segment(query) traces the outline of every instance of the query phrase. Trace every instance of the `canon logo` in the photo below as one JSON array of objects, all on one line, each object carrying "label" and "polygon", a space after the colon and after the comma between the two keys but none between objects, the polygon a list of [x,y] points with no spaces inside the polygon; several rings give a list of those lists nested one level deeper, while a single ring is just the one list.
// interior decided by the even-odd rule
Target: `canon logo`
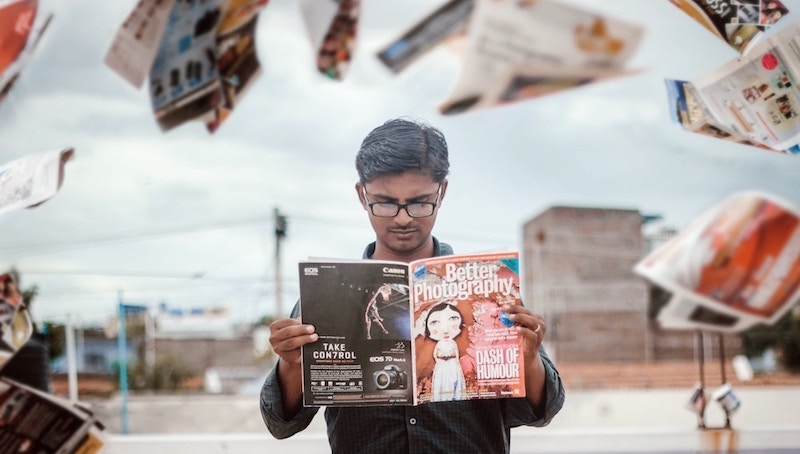
[{"label": "canon logo", "polygon": [[403,268],[398,268],[384,267],[383,270],[384,273],[397,274],[405,274],[406,270]]}]

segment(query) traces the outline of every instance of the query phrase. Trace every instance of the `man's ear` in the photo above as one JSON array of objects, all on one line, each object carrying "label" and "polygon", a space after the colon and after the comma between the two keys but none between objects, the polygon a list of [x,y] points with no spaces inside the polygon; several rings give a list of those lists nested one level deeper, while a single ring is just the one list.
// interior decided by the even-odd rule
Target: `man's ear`
[{"label": "man's ear", "polygon": [[448,185],[448,180],[443,180],[441,190],[438,202],[438,205],[441,205],[443,198],[444,200],[445,195]]},{"label": "man's ear", "polygon": [[358,197],[363,209],[367,210],[367,203],[365,199],[364,198],[364,194],[363,185],[359,182],[358,181],[355,185],[355,189],[357,193]]}]

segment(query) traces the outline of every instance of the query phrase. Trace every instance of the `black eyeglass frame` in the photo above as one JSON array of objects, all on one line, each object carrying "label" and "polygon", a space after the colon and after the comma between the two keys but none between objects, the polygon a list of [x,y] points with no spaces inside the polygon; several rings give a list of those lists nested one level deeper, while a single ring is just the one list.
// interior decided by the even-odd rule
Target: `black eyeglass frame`
[{"label": "black eyeglass frame", "polygon": [[[424,218],[432,216],[435,212],[441,193],[442,183],[439,183],[436,193],[436,199],[432,202],[412,202],[404,204],[400,204],[393,202],[370,202],[366,191],[366,187],[362,185],[363,194],[372,215],[381,218],[395,218],[403,208],[410,218]],[[431,206],[431,210],[430,214],[419,216],[414,215],[409,211],[408,207],[414,205],[420,205]],[[395,213],[392,215],[380,215],[375,213],[374,206],[376,205],[384,205],[386,206],[391,205],[395,207]]]}]

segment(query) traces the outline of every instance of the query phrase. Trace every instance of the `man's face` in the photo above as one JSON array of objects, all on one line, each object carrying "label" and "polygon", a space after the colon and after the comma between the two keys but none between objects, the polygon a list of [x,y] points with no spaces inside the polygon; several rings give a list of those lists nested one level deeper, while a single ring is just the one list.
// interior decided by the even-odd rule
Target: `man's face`
[{"label": "man's face", "polygon": [[[408,261],[425,257],[431,243],[431,232],[435,223],[436,217],[447,187],[447,181],[443,182],[439,191],[439,184],[430,176],[409,172],[398,175],[377,178],[363,185],[355,184],[363,207],[368,213],[371,224],[376,234],[377,245],[374,258]],[[388,218],[374,216],[367,203],[391,202],[389,203],[406,204],[416,202],[435,202],[439,194],[438,204],[431,216],[419,218],[411,218],[405,209],[400,209],[396,216]]]}]

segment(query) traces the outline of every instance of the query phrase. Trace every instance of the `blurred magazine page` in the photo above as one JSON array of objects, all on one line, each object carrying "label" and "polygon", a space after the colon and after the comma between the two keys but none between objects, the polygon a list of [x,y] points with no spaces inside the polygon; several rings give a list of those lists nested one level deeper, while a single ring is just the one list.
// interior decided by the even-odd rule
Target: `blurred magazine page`
[{"label": "blurred magazine page", "polygon": [[71,148],[60,149],[35,153],[4,164],[0,168],[0,215],[17,209],[37,206],[55,195],[63,181],[63,168],[65,163],[72,158],[75,151]]},{"label": "blurred magazine page", "polygon": [[724,40],[727,44],[740,53],[746,53],[757,41],[763,37],[763,32],[772,23],[761,23],[760,16],[761,10],[765,8],[768,3],[780,4],[780,2],[769,2],[765,0],[716,0],[712,2],[705,0],[668,0],[674,5],[678,7],[686,14],[720,39]]},{"label": "blurred magazine page", "polygon": [[206,125],[209,132],[213,133],[228,117],[245,93],[252,85],[261,73],[261,68],[255,47],[256,41],[255,34],[259,12],[270,0],[228,0],[223,16],[217,31],[216,43],[217,62],[220,79],[222,98],[221,104],[215,108],[212,115],[206,117]]},{"label": "blurred magazine page", "polygon": [[0,102],[9,93],[50,22],[52,18],[52,13],[44,13],[38,5],[38,0],[0,0]]},{"label": "blurred magazine page", "polygon": [[20,301],[5,297],[0,296],[0,376],[2,376],[2,368],[8,361],[31,337],[33,330],[30,314],[24,304]]},{"label": "blurred magazine page", "polygon": [[[665,79],[672,121],[681,126],[684,130],[735,143],[751,146],[770,151],[778,151],[759,143],[754,142],[732,130],[728,129],[712,120],[711,114],[690,82],[682,80],[670,79]],[[788,153],[791,151],[783,150]]]},{"label": "blurred magazine page", "polygon": [[103,62],[125,80],[136,88],[140,88],[144,82],[151,68],[175,0],[139,0],[117,31]]},{"label": "blurred magazine page", "polygon": [[716,70],[691,82],[710,113],[724,128],[753,141],[777,150],[788,149],[800,142],[800,125],[797,120],[800,109],[800,96],[797,89],[797,78],[800,65],[800,47],[797,42],[800,37],[800,24],[793,24],[775,35],[764,40],[751,49],[747,54],[725,64]]},{"label": "blurred magazine page", "polygon": [[167,131],[179,125],[205,115],[213,115],[214,109],[221,103],[221,97],[216,49],[216,30],[225,4],[224,0],[207,0],[203,2],[177,2],[173,5],[160,45],[149,74],[151,105],[161,131]]},{"label": "blurred magazine page", "polygon": [[476,109],[492,107],[513,102],[536,98],[593,83],[618,77],[630,75],[639,71],[633,70],[600,68],[554,67],[547,67],[540,64],[522,64],[509,69],[504,75],[498,76],[497,81],[480,99],[471,109]]},{"label": "blurred magazine page", "polygon": [[680,297],[674,298],[662,309],[663,317],[681,319],[690,323],[706,323],[708,329],[735,332],[757,323],[773,324],[800,297],[800,210],[790,204],[771,195],[754,192],[747,192],[734,195],[705,213],[680,234],[650,254],[635,265],[634,271],[664,290]]},{"label": "blurred magazine page", "polygon": [[595,13],[552,0],[542,0],[531,2],[477,0],[467,33],[467,42],[460,76],[448,99],[439,108],[443,114],[459,113],[471,109],[489,89],[516,66],[522,63],[552,68],[621,68],[633,54],[645,32],[642,26],[602,16]]},{"label": "blurred magazine page", "polygon": [[465,32],[468,21],[473,11],[475,0],[450,0],[417,23],[402,35],[378,51],[377,56],[380,61],[395,74],[399,73],[423,55],[447,39]]},{"label": "blurred magazine page", "polygon": [[103,430],[91,412],[79,405],[70,401],[35,389],[20,383],[0,377],[0,436],[2,453],[20,453],[25,452],[45,454],[64,454],[73,453],[90,454],[100,452],[104,444]]},{"label": "blurred magazine page", "polygon": [[314,52],[317,69],[324,75],[332,79],[341,80],[345,77],[354,51],[361,6],[361,0],[301,0],[300,5],[301,11]]}]

